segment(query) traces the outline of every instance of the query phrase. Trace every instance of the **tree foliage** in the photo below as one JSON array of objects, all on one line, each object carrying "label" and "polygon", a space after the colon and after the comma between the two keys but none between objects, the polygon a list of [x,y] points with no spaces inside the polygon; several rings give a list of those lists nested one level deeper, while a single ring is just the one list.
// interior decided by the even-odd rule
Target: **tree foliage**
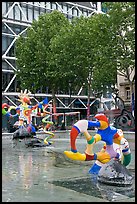
[{"label": "tree foliage", "polygon": [[60,78],[61,75],[57,67],[54,67],[50,66],[50,62],[47,60],[49,59],[48,55],[50,51],[50,45],[52,38],[56,36],[56,35],[60,35],[61,29],[64,26],[68,26],[68,21],[64,15],[58,11],[54,10],[52,13],[48,13],[40,15],[38,21],[33,21],[32,25],[27,31],[26,38],[25,38],[21,36],[19,37],[16,43],[15,51],[17,59],[17,65],[18,69],[17,72],[17,76],[20,80],[21,82],[21,86],[24,88],[28,88],[33,91],[36,91],[41,87],[44,93],[47,86],[51,89],[50,90],[54,89],[54,90],[58,89],[58,86],[61,86],[59,82],[61,81]]},{"label": "tree foliage", "polygon": [[[26,38],[21,37],[17,40],[16,49],[16,53],[18,69],[17,74],[23,86],[35,91],[42,87],[43,93],[46,86],[55,92],[59,89],[63,91],[67,90],[70,86],[74,90],[80,88],[85,83],[87,86],[91,82],[91,86],[92,91],[99,91],[103,89],[106,90],[107,86],[115,85],[117,77],[117,72],[125,76],[131,83],[134,81],[134,76],[131,80],[131,73],[133,73],[135,66],[135,2],[109,2],[104,4],[104,8],[106,6],[107,14],[96,14],[89,17],[76,17],[70,22],[62,13],[55,11],[49,14],[47,13],[40,16],[38,20],[33,22],[31,27],[28,29]],[[89,75],[91,76],[90,81],[89,80]]]},{"label": "tree foliage", "polygon": [[111,2],[104,4],[107,8],[107,13],[109,16],[108,20],[109,19],[112,38],[111,42],[112,44],[112,51],[111,51],[114,55],[116,59],[117,65],[117,74],[118,74],[125,77],[128,81],[131,86],[132,86],[135,80],[135,2]]},{"label": "tree foliage", "polygon": [[[67,29],[67,32],[65,29],[62,36],[56,36],[52,41],[51,45],[51,49],[52,63],[54,67],[57,62],[57,66],[64,72],[63,76],[68,76],[67,81],[71,84],[71,88],[76,89],[77,85],[80,88],[84,82],[86,82],[90,71],[91,72],[92,72],[93,52],[93,46],[94,48],[92,37],[92,29],[87,26],[88,19],[81,17],[79,18],[75,18],[72,22]],[[63,86],[68,86],[68,83],[65,84],[67,85],[63,84]],[[69,73],[66,71],[69,70]]]},{"label": "tree foliage", "polygon": [[[57,36],[53,39],[51,44],[52,58],[53,58],[52,62],[53,64],[57,63],[61,70],[64,66],[64,73],[65,75],[65,70],[69,70],[70,72],[68,76],[71,79],[72,87],[81,86],[84,82],[87,89],[89,82],[92,90],[99,91],[106,88],[108,86],[116,84],[116,68],[117,64],[116,59],[114,55],[111,51],[111,47],[110,43],[112,36],[110,32],[108,32],[109,23],[107,15],[96,14],[96,15],[86,18],[81,16],[80,18],[74,18],[74,19],[68,29],[68,33],[65,29],[63,36]],[[91,75],[90,81],[89,79],[89,75]]]}]

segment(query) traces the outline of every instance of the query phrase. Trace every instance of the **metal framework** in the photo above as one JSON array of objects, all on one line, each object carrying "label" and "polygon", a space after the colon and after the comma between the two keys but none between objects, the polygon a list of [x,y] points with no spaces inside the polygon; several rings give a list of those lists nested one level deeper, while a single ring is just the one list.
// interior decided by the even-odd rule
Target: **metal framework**
[{"label": "metal framework", "polygon": [[[2,57],[3,63],[7,63],[6,64],[7,69],[2,66],[2,74],[7,73],[12,74],[12,76],[2,93],[3,99],[5,98],[13,104],[14,104],[15,106],[16,102],[14,99],[14,97],[18,96],[19,92],[13,92],[9,90],[12,84],[15,82],[16,78],[16,74],[14,73],[16,70],[16,58],[13,53],[11,56],[10,50],[13,49],[15,41],[16,41],[19,36],[25,34],[26,30],[31,26],[33,20],[38,18],[38,17],[41,13],[50,12],[56,9],[63,13],[67,18],[71,20],[73,17],[78,16],[84,15],[85,16],[90,16],[94,14],[96,11],[96,13],[101,12],[101,2],[84,2],[86,3],[90,3],[88,7],[77,3],[85,3],[83,2],[2,2],[2,37],[6,36],[4,37],[10,38],[10,44],[8,41],[8,45],[5,49],[2,55]],[[77,99],[83,106],[81,109],[87,109],[87,105],[81,100],[89,98],[85,95],[81,95],[82,91],[82,86],[81,88],[77,94],[78,95],[71,95],[71,101],[67,106],[63,101],[64,98],[70,98],[70,95],[57,94],[56,96],[59,103],[59,107],[56,108],[62,108],[70,108]],[[50,94],[41,93],[39,94],[33,94],[33,96],[38,102],[37,97],[52,97],[52,95]],[[13,28],[16,27],[21,27],[21,30],[17,32],[18,31]],[[91,97],[92,100],[95,97]],[[78,109],[74,107],[73,109]],[[93,101],[92,103],[89,105],[92,105]]]}]

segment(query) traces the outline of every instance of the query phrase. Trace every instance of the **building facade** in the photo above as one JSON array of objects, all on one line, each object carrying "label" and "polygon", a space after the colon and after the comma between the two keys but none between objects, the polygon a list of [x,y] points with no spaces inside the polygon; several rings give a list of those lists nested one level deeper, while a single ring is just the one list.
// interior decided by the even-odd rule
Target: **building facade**
[{"label": "building facade", "polygon": [[[128,81],[125,77],[118,75],[117,80],[117,87],[119,91],[119,95],[122,99],[124,101],[125,105],[127,108],[131,107],[132,97],[132,92],[131,87]],[[135,70],[134,69],[131,75],[130,74],[131,82],[135,74]],[[133,87],[134,99],[134,104],[135,102],[135,83],[134,81]]]},{"label": "building facade", "polygon": [[[17,39],[20,35],[25,35],[26,30],[31,26],[33,20],[37,20],[39,16],[43,13],[49,13],[54,10],[58,10],[61,12],[70,20],[76,16],[80,17],[81,15],[85,16],[89,16],[97,12],[101,12],[101,2],[2,2],[2,102],[5,102],[11,105],[17,105],[17,101],[16,99],[20,91],[19,83],[18,83],[15,72],[16,70],[16,58],[14,53],[14,49],[15,43]],[[79,109],[86,111],[87,107],[87,93],[84,93],[82,88],[75,93],[73,93],[70,98],[70,93],[60,93],[60,92],[56,95],[57,99],[57,109],[63,110],[67,112],[71,110],[76,111]],[[44,97],[47,96],[50,100],[52,96],[48,91],[45,93],[40,92],[35,94],[34,98],[36,101],[40,100]],[[91,97],[91,101],[93,101],[95,97]]]},{"label": "building facade", "polygon": [[15,76],[14,72],[16,69],[16,59],[14,55],[14,46],[17,38],[21,35],[25,35],[25,31],[26,31],[28,27],[30,27],[33,20],[37,20],[40,14],[48,12],[52,12],[54,10],[58,10],[64,14],[67,18],[71,20],[73,17],[78,16],[84,15],[85,16],[89,16],[91,15],[99,9],[100,9],[100,4],[99,2],[95,3],[91,2],[2,2],[2,91],[5,93],[10,92],[17,92],[18,90],[18,86],[16,78],[16,74]]}]

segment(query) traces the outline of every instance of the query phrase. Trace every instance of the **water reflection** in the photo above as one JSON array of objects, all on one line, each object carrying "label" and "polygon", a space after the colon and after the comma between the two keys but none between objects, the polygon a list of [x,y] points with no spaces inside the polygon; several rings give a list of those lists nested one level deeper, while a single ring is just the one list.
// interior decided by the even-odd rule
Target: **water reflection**
[{"label": "water reflection", "polygon": [[[91,195],[99,198],[106,197],[109,201],[108,196],[109,191],[109,198],[117,196],[122,192],[113,192],[106,190],[102,189],[99,185],[98,187],[96,177],[92,178],[88,175],[88,171],[90,167],[90,164],[86,165],[87,164],[81,162],[71,161],[66,160],[63,153],[62,153],[68,144],[68,141],[64,140],[55,141],[52,147],[26,148],[24,142],[20,141],[16,142],[11,139],[2,139],[2,198],[3,202],[46,202],[44,201],[54,202],[58,199],[59,202],[61,199],[60,194],[63,190],[58,190],[58,195],[56,192],[55,183],[62,185],[62,183],[58,183],[61,179],[65,186],[69,182],[66,188],[73,186],[75,184],[77,191],[83,193]],[[79,180],[86,176],[85,180]],[[82,148],[85,146],[81,143]],[[133,196],[133,192],[131,196]],[[73,184],[72,179],[74,182]]]},{"label": "water reflection", "polygon": [[53,176],[53,169],[52,171],[53,162],[46,149],[44,148],[40,148],[30,149],[23,146],[23,142],[19,142],[15,144],[12,140],[8,141],[4,140],[6,141],[3,141],[2,150],[2,185],[3,197],[7,199],[6,200],[7,202],[11,201],[15,191],[25,190],[26,194],[32,187],[39,185],[39,183],[43,182],[42,180],[43,178],[46,182],[46,179],[51,179]]},{"label": "water reflection", "polygon": [[[19,174],[20,178],[22,181],[21,183],[23,184],[23,188],[27,190],[28,189],[31,187],[33,182],[31,181],[33,181],[32,172],[32,165],[33,167],[32,162],[33,162],[32,158],[32,154],[30,152],[30,155],[25,158],[24,154],[22,152],[20,156],[19,154]],[[37,172],[36,170],[36,174],[37,176]]]}]

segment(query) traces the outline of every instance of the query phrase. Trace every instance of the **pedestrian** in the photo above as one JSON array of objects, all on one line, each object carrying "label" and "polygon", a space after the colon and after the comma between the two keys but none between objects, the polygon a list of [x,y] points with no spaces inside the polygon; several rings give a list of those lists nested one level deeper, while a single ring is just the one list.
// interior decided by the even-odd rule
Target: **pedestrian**
[{"label": "pedestrian", "polygon": [[63,121],[62,119],[61,126],[60,130],[66,130],[64,119]]}]

